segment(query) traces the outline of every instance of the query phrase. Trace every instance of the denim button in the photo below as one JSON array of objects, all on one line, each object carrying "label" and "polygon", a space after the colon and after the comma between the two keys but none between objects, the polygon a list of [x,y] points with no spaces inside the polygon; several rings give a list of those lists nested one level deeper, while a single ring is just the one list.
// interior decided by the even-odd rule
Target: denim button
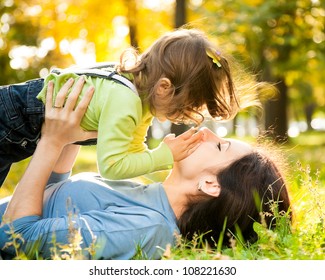
[{"label": "denim button", "polygon": [[26,141],[28,140],[24,140],[21,144],[21,146],[25,148],[28,142]]}]

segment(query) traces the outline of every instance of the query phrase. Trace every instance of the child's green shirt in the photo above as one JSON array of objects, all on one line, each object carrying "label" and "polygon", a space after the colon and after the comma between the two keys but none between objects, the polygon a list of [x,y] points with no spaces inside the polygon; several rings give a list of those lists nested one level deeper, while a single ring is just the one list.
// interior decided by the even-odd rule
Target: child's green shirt
[{"label": "child's green shirt", "polygon": [[[127,87],[113,80],[85,76],[85,85],[79,97],[79,99],[84,95],[87,89],[91,85],[95,87],[95,92],[81,123],[82,128],[89,131],[98,131],[97,148],[97,160],[99,170],[102,176],[108,179],[125,179],[139,176],[160,170],[170,169],[173,164],[173,157],[170,149],[165,143],[161,142],[159,146],[150,151],[145,143],[148,128],[152,123],[153,116],[151,114],[147,104],[143,103],[139,96]],[[72,73],[67,73],[58,75],[53,73],[45,78],[45,86],[38,96],[45,104],[47,85],[51,79],[54,83],[54,99],[64,83],[71,77],[77,80],[79,76]]]}]

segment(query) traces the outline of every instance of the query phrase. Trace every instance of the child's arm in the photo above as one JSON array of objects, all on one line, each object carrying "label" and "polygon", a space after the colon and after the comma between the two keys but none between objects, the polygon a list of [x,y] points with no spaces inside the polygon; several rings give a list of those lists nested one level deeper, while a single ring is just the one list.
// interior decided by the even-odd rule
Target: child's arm
[{"label": "child's arm", "polygon": [[[97,154],[98,167],[101,175],[106,178],[115,180],[131,178],[147,174],[156,171],[170,169],[173,165],[174,159],[179,160],[187,156],[194,151],[200,141],[200,133],[193,135],[193,129],[183,135],[162,143],[157,148],[150,150],[144,143],[148,128],[151,124],[152,116],[147,108],[142,104],[141,99],[129,90],[125,90],[123,86],[116,86],[104,102],[100,102],[100,115],[98,127]],[[180,151],[176,150],[181,146]]]},{"label": "child's arm", "polygon": [[97,157],[99,170],[102,176],[109,179],[123,179],[136,177],[156,171],[170,169],[173,164],[173,155],[167,145],[163,143],[158,147],[152,150],[148,149],[144,142],[148,128],[151,124],[152,118],[151,114],[143,106],[139,97],[134,94],[131,90],[125,90],[125,86],[120,86],[122,90],[111,92],[106,102],[101,104],[101,109],[98,129],[97,152]]}]

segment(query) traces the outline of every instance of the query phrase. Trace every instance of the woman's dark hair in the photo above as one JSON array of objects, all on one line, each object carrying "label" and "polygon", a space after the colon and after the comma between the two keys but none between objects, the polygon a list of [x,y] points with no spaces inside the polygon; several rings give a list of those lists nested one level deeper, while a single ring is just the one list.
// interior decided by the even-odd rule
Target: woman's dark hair
[{"label": "woman's dark hair", "polygon": [[[195,234],[199,235],[203,234],[203,239],[207,241],[212,247],[216,246],[225,223],[226,223],[225,233],[230,232],[235,235],[236,228],[240,228],[240,233],[245,240],[251,242],[256,241],[257,236],[253,229],[253,224],[255,221],[265,223],[270,228],[275,228],[277,219],[274,218],[279,214],[287,213],[291,221],[291,216],[289,212],[290,202],[284,179],[279,170],[272,160],[268,157],[259,152],[255,151],[235,161],[217,174],[217,179],[221,187],[221,194],[217,197],[210,197],[202,200],[193,199],[178,221],[178,225],[180,229],[182,236],[189,240],[193,238]],[[225,235],[223,241],[224,245],[230,245],[229,240]]]}]

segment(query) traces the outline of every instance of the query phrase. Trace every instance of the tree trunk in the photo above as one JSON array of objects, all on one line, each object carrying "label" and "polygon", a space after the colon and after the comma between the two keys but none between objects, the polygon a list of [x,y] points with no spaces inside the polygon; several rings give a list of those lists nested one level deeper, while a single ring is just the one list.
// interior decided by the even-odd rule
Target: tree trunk
[{"label": "tree trunk", "polygon": [[187,23],[186,6],[186,0],[176,0],[175,15],[175,28],[178,28],[182,26]]},{"label": "tree trunk", "polygon": [[[186,14],[186,0],[176,0],[175,15],[175,28],[178,28],[182,26],[187,23]],[[178,125],[172,124],[171,127],[171,133],[174,133],[176,136],[188,130],[188,126],[184,124],[180,124]]]},{"label": "tree trunk", "polygon": [[307,125],[307,129],[310,131],[312,130],[311,121],[312,123],[312,118],[314,111],[316,107],[316,104],[314,103],[308,103],[310,104],[306,104],[304,108],[305,116]]},{"label": "tree trunk", "polygon": [[283,78],[281,78],[280,82],[277,83],[278,94],[278,98],[275,100],[267,101],[265,105],[265,129],[270,130],[270,135],[278,142],[284,142],[288,140],[287,133],[288,127],[287,106],[288,100],[287,93],[288,89],[285,83]]},{"label": "tree trunk", "polygon": [[138,44],[137,27],[137,12],[136,1],[134,0],[124,0],[125,4],[127,8],[127,16],[129,29],[129,33],[130,43],[134,48],[138,48]]}]

